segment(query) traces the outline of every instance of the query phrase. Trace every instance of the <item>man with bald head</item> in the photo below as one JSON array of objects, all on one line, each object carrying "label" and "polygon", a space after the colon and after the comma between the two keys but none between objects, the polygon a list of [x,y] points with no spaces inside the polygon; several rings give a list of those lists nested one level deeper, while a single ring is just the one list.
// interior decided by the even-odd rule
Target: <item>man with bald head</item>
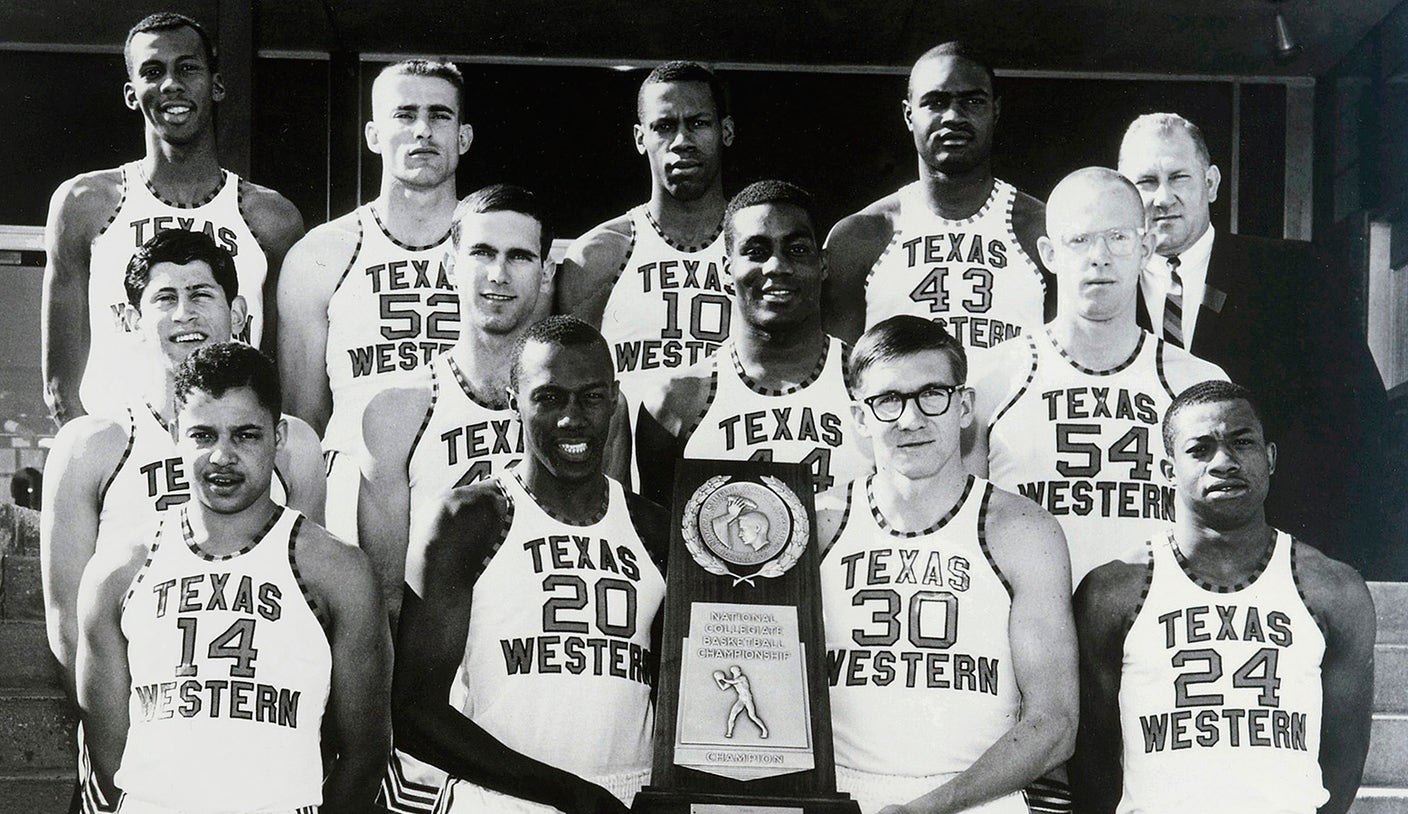
[{"label": "man with bald head", "polygon": [[1221,369],[1145,331],[1135,323],[1135,303],[1141,269],[1153,252],[1154,236],[1145,231],[1141,198],[1132,184],[1111,169],[1089,167],[1068,175],[1052,191],[1046,213],[1047,234],[1038,241],[1042,260],[1056,277],[1057,309],[1054,321],[992,351],[987,369],[974,380],[976,412],[973,441],[964,454],[970,469],[1009,490],[1021,492],[1055,516],[1062,525],[1070,551],[1074,587],[1089,570],[1107,561],[1139,553],[1136,546],[1166,527],[1173,515],[1173,491],[1160,477],[1161,452],[1157,430],[1165,410],[1180,391],[1201,380],[1226,378]]},{"label": "man with bald head", "polygon": [[825,330],[852,343],[863,330],[892,315],[907,313],[938,321],[966,347],[975,370],[983,369],[983,351],[1027,330],[1039,330],[1045,315],[1046,283],[1035,258],[1043,224],[1043,204],[993,176],[991,162],[992,136],[1001,111],[990,66],[968,46],[952,41],[929,50],[914,64],[902,108],[904,121],[913,136],[920,179],[837,223],[825,243],[830,274],[823,291]]},{"label": "man with bald head", "polygon": [[1199,127],[1175,113],[1154,113],[1134,119],[1123,136],[1118,170],[1138,188],[1145,204],[1156,255],[1145,267],[1137,309],[1141,326],[1223,367],[1231,379],[1264,397],[1267,432],[1281,443],[1281,465],[1266,511],[1272,522],[1358,565],[1372,565],[1382,541],[1384,511],[1390,501],[1402,498],[1382,477],[1372,482],[1363,474],[1379,471],[1387,426],[1384,386],[1365,343],[1362,313],[1350,302],[1348,269],[1330,269],[1316,257],[1310,244],[1224,233],[1211,225],[1210,204],[1217,200],[1222,181]]}]

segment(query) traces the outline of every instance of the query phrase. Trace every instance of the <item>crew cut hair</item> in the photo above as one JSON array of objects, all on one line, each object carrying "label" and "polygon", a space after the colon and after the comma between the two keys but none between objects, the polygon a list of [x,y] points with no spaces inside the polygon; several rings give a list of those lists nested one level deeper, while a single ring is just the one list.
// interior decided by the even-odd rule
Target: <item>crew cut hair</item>
[{"label": "crew cut hair", "polygon": [[129,30],[124,43],[123,53],[125,64],[130,77],[134,67],[131,60],[130,43],[137,34],[175,30],[184,27],[193,29],[200,39],[208,66],[213,74],[219,70],[218,53],[211,38],[203,26],[191,17],[175,12],[165,11],[151,14],[141,20]]},{"label": "crew cut hair", "polygon": [[443,59],[414,58],[403,60],[386,66],[377,74],[377,81],[386,76],[403,75],[439,78],[449,83],[455,88],[458,105],[458,116],[461,123],[466,122],[466,94],[463,74],[453,62]]},{"label": "crew cut hair", "polygon": [[217,284],[225,294],[227,304],[231,304],[239,293],[239,280],[232,255],[205,233],[180,229],[170,229],[159,233],[145,242],[132,256],[125,271],[123,282],[129,303],[140,311],[142,297],[150,281],[151,268],[160,263],[169,262],[178,265],[201,261],[208,265]]},{"label": "crew cut hair", "polygon": [[726,208],[723,219],[725,246],[730,252],[734,246],[735,234],[733,220],[736,213],[742,209],[753,206],[765,204],[790,204],[799,207],[806,213],[814,238],[820,243],[821,234],[818,228],[818,219],[814,199],[807,191],[796,185],[785,181],[769,179],[755,182],[749,185],[736,194],[729,202]]},{"label": "crew cut hair", "polygon": [[1190,139],[1200,160],[1205,168],[1212,165],[1211,157],[1201,129],[1195,124],[1177,113],[1152,113],[1142,115],[1134,119],[1127,128],[1121,142],[1120,153],[1121,160],[1125,151],[1125,146],[1133,136],[1153,132],[1165,138],[1179,132],[1186,134]]},{"label": "crew cut hair", "polygon": [[907,357],[926,351],[938,351],[948,356],[956,378],[955,385],[965,385],[968,369],[966,353],[961,343],[939,323],[913,315],[897,315],[888,318],[871,327],[858,339],[850,354],[847,380],[855,396],[863,375],[873,365],[899,358]]},{"label": "crew cut hair", "polygon": [[720,120],[729,114],[726,91],[722,82],[712,70],[700,63],[691,61],[675,60],[663,63],[652,69],[643,81],[638,91],[636,113],[638,122],[644,124],[644,91],[647,86],[654,84],[697,82],[707,85],[714,102],[716,114]]},{"label": "crew cut hair", "polygon": [[1185,410],[1198,405],[1239,401],[1246,402],[1264,433],[1265,427],[1262,408],[1257,398],[1248,388],[1230,381],[1220,380],[1208,380],[1190,386],[1178,395],[1171,403],[1165,414],[1162,425],[1162,435],[1165,449],[1169,454],[1173,454],[1175,441],[1173,428],[1176,417]]},{"label": "crew cut hair", "polygon": [[[991,65],[991,59],[988,54],[975,46],[965,42],[955,40],[942,43],[931,48],[922,54],[914,63],[914,67],[930,59],[942,56],[948,56],[963,59],[981,68],[988,77],[992,89],[993,97],[997,97],[997,82],[995,73]],[[907,93],[912,93],[913,89],[912,84],[907,81]],[[913,67],[909,75],[912,79]]]},{"label": "crew cut hair", "polygon": [[460,247],[463,219],[469,215],[503,211],[517,212],[533,219],[540,225],[540,259],[546,264],[555,237],[552,224],[540,199],[531,190],[511,184],[492,184],[472,192],[459,202],[454,213],[450,232],[452,243],[457,252]]},{"label": "crew cut hair", "polygon": [[518,389],[521,363],[525,348],[531,343],[538,343],[569,347],[591,346],[597,348],[610,366],[611,362],[610,349],[602,335],[588,323],[570,315],[558,315],[549,317],[532,325],[523,333],[515,347],[510,372],[510,384],[515,393]]},{"label": "crew cut hair", "polygon": [[218,399],[233,388],[248,387],[253,391],[259,404],[266,409],[276,423],[282,416],[282,392],[277,370],[271,359],[256,348],[240,342],[231,341],[213,344],[197,350],[185,359],[178,368],[175,377],[175,406],[179,412],[188,402],[193,391],[199,391]]}]

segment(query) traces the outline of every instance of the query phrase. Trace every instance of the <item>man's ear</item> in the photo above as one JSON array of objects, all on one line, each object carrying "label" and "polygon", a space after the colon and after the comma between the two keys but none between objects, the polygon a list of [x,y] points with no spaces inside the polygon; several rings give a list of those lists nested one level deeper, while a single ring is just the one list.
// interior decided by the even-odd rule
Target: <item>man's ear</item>
[{"label": "man's ear", "polygon": [[1168,459],[1162,459],[1160,462],[1160,471],[1166,481],[1173,482],[1174,480],[1174,474],[1172,462]]},{"label": "man's ear", "polygon": [[1269,467],[1269,474],[1274,474],[1277,458],[1278,451],[1274,442],[1267,442],[1267,452]]},{"label": "man's ear", "polygon": [[721,128],[722,144],[727,147],[732,145],[735,137],[735,126],[734,121],[731,116],[723,116],[721,123]]},{"label": "man's ear", "polygon": [[992,101],[993,113],[993,122],[995,126],[1001,117],[1001,107],[1002,97],[998,96],[994,96]]},{"label": "man's ear", "polygon": [[912,127],[912,108],[907,98],[902,101],[902,117],[907,128]]},{"label": "man's ear", "polygon": [[1054,244],[1048,236],[1044,234],[1038,237],[1037,246],[1039,256],[1043,266],[1049,270],[1053,268],[1054,254]]},{"label": "man's ear", "polygon": [[469,124],[461,124],[458,129],[458,153],[462,156],[466,154],[470,148],[473,140],[473,127]]},{"label": "man's ear", "polygon": [[243,332],[249,318],[247,303],[243,295],[237,295],[230,304],[231,316],[231,331],[232,337],[237,336]]},{"label": "man's ear", "polygon": [[379,133],[374,121],[367,121],[364,127],[364,136],[369,150],[376,154],[380,154]]},{"label": "man's ear", "polygon": [[1215,165],[1209,165],[1205,173],[1205,182],[1207,186],[1209,202],[1216,201],[1221,179],[1220,169]]},{"label": "man's ear", "polygon": [[123,85],[123,97],[124,103],[130,110],[139,110],[139,101],[135,89],[131,83],[129,81]]},{"label": "man's ear", "polygon": [[221,75],[217,72],[212,75],[212,99],[217,102],[223,101],[226,92]]},{"label": "man's ear", "polygon": [[644,155],[646,151],[644,140],[645,135],[643,126],[640,124],[635,124],[632,129],[633,135],[633,142],[638,153]]},{"label": "man's ear", "polygon": [[282,450],[287,442],[287,421],[283,416],[279,416],[275,425],[275,446],[276,450]]}]

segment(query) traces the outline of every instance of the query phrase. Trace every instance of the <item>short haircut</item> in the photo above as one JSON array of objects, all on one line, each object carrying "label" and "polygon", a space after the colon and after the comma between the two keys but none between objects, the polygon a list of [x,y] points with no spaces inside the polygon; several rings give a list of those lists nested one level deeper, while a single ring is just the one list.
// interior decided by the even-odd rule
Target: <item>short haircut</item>
[{"label": "short haircut", "polygon": [[[1073,171],[1060,180],[1047,197],[1048,203],[1055,201],[1059,204],[1064,203],[1077,185],[1095,186],[1097,184],[1104,184],[1117,190],[1126,197],[1132,215],[1136,215],[1142,224],[1144,217],[1144,204],[1139,191],[1132,181],[1112,169],[1106,167],[1092,166]],[[1056,227],[1062,224],[1062,218],[1068,214],[1065,206],[1047,206],[1045,217],[1045,224],[1048,237],[1054,241],[1063,236],[1057,234]]]},{"label": "short haircut", "polygon": [[534,193],[523,187],[507,184],[493,184],[472,192],[459,202],[454,212],[450,233],[454,248],[458,250],[460,246],[462,220],[469,215],[503,211],[517,212],[533,219],[540,225],[540,259],[546,264],[554,238],[554,231],[543,204]]},{"label": "short haircut", "polygon": [[1133,120],[1127,128],[1121,142],[1120,153],[1122,159],[1125,150],[1125,146],[1133,136],[1152,132],[1166,138],[1176,133],[1181,132],[1187,135],[1193,143],[1196,153],[1206,167],[1211,166],[1212,162],[1203,133],[1197,125],[1176,113],[1153,113],[1142,115]]},{"label": "short haircut", "polygon": [[208,265],[216,282],[225,294],[227,303],[232,303],[239,292],[238,276],[232,255],[205,233],[178,229],[170,229],[159,233],[142,245],[129,260],[123,281],[129,303],[140,311],[142,296],[149,283],[151,269],[159,263],[166,262],[181,265],[200,260]]},{"label": "short haircut", "polygon": [[520,338],[515,348],[510,373],[510,384],[515,393],[518,389],[521,363],[525,349],[531,342],[567,347],[592,346],[598,348],[609,365],[611,361],[610,349],[602,335],[589,324],[573,316],[558,315],[549,317],[530,326]]},{"label": "short haircut", "polygon": [[822,234],[818,227],[818,219],[814,199],[808,192],[796,185],[785,181],[775,180],[762,180],[750,184],[734,196],[727,205],[723,220],[723,230],[726,248],[731,251],[734,244],[735,234],[733,220],[737,212],[748,207],[765,204],[791,204],[803,209],[807,216],[814,236],[820,243]]},{"label": "short haircut", "polygon": [[[997,94],[997,85],[995,73],[991,65],[991,60],[987,53],[970,44],[959,41],[948,41],[933,47],[922,54],[914,63],[914,67],[930,59],[943,56],[948,56],[963,59],[976,65],[982,69],[988,77],[994,98]],[[912,84],[907,79],[907,93],[912,93]],[[913,67],[909,75],[912,79]]]},{"label": "short haircut", "polygon": [[939,323],[913,315],[895,315],[875,324],[859,338],[850,355],[848,373],[848,381],[852,390],[856,391],[865,372],[875,364],[928,351],[938,351],[948,356],[956,379],[953,384],[964,385],[969,367],[963,345]]},{"label": "short haircut", "polygon": [[268,411],[276,423],[282,415],[282,393],[278,373],[272,360],[256,348],[240,342],[231,341],[213,344],[197,350],[185,359],[177,369],[175,377],[175,405],[178,412],[187,404],[193,391],[200,391],[214,398],[219,398],[232,389],[247,387],[253,391],[259,403]]},{"label": "short haircut", "polygon": [[166,11],[152,14],[144,18],[130,29],[124,43],[123,53],[128,74],[131,75],[134,67],[131,60],[130,43],[137,34],[169,31],[184,27],[192,29],[198,35],[205,53],[207,64],[212,72],[219,71],[218,55],[212,40],[204,27],[192,18],[179,13]]},{"label": "short haircut", "polygon": [[1238,401],[1246,402],[1264,433],[1265,427],[1262,409],[1257,399],[1248,388],[1232,382],[1223,380],[1207,380],[1188,387],[1173,400],[1165,414],[1162,425],[1162,433],[1165,449],[1171,455],[1174,451],[1174,440],[1173,426],[1176,416],[1186,409],[1198,405]]},{"label": "short haircut", "polygon": [[466,95],[463,75],[456,65],[448,60],[416,58],[403,60],[386,66],[378,74],[376,79],[394,75],[417,76],[438,78],[448,82],[455,88],[457,99],[459,120],[463,123],[466,119]]},{"label": "short haircut", "polygon": [[697,62],[676,60],[663,63],[654,68],[642,82],[637,95],[637,121],[643,123],[644,113],[644,91],[647,86],[654,84],[697,82],[707,85],[714,103],[716,115],[721,119],[729,114],[726,93],[722,82],[712,70]]}]

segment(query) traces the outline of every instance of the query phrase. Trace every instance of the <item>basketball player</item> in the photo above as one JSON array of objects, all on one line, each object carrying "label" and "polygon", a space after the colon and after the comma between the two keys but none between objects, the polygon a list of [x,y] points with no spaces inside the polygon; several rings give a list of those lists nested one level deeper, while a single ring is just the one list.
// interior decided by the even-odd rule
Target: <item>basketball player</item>
[{"label": "basketball player", "polygon": [[[79,694],[98,788],[106,801],[116,801],[115,788],[125,793],[123,812],[290,811],[367,811],[389,744],[390,637],[369,564],[362,553],[269,496],[275,458],[286,437],[277,374],[270,360],[246,344],[226,342],[196,352],[182,364],[175,381],[178,445],[196,497],[166,513],[154,538],[98,553],[84,578],[81,597],[82,637],[79,654]],[[332,760],[325,774],[319,738],[326,714]]]},{"label": "basketball player", "polygon": [[732,689],[736,695],[736,699],[730,709],[725,737],[732,739],[739,713],[746,713],[747,717],[758,727],[761,738],[766,739],[768,735],[767,727],[757,713],[749,679],[740,666],[734,665],[729,668],[729,675],[725,675],[722,671],[715,671],[714,676],[716,685],[721,690]]},{"label": "basketball player", "polygon": [[637,151],[647,158],[651,176],[650,201],[589,231],[568,248],[557,282],[557,312],[572,314],[599,328],[614,352],[620,386],[633,404],[651,384],[714,353],[730,334],[732,286],[723,267],[722,219],[727,201],[722,187],[722,154],[734,137],[734,123],[727,110],[721,83],[711,71],[695,62],[667,62],[653,69],[639,88],[634,139]]},{"label": "basketball player", "polygon": [[902,109],[918,155],[919,180],[836,223],[826,243],[830,275],[824,293],[827,331],[852,343],[862,330],[893,314],[906,313],[938,320],[968,349],[974,372],[981,370],[981,355],[972,351],[992,347],[1027,330],[1037,330],[1044,320],[1045,282],[1035,259],[1043,224],[1043,204],[993,176],[991,164],[992,136],[1001,111],[991,67],[967,45],[951,41],[930,49],[913,65]]},{"label": "basketball player", "polygon": [[372,84],[372,119],[364,125],[368,149],[382,157],[381,190],[376,200],[313,230],[290,251],[279,289],[280,309],[288,316],[280,347],[280,370],[291,413],[306,419],[321,435],[328,460],[330,529],[344,539],[356,540],[357,459],[361,447],[360,422],[366,403],[379,391],[406,381],[409,372],[425,366],[459,337],[460,301],[445,265],[451,220],[457,203],[455,172],[472,139],[472,127],[463,120],[463,78],[454,64],[415,59],[385,67]]},{"label": "basketball player", "polygon": [[657,614],[665,591],[660,561],[669,535],[664,511],[630,494],[600,469],[617,393],[608,346],[594,328],[561,315],[535,324],[523,337],[511,367],[510,403],[522,423],[526,454],[520,465],[491,479],[455,489],[446,498],[421,545],[412,540],[397,650],[392,707],[399,751],[440,770],[436,779],[411,786],[393,775],[390,781],[419,796],[419,811],[453,812],[508,811],[623,812],[650,773]]},{"label": "basketball player", "polygon": [[158,232],[175,228],[205,232],[234,257],[247,308],[235,331],[236,338],[271,348],[274,334],[273,294],[277,272],[287,250],[304,232],[298,209],[278,193],[241,179],[217,164],[214,108],[225,96],[214,47],[203,27],[187,16],[164,12],[147,16],[129,31],[124,49],[128,80],[123,89],[126,106],[143,115],[146,156],[117,168],[82,174],[63,183],[52,196],[46,227],[46,264],[43,292],[43,361],[46,402],[59,425],[88,412],[124,410],[126,400],[141,395],[130,383],[142,379],[135,338],[123,320],[128,308],[122,278],[132,254]]},{"label": "basketball player", "polygon": [[[164,509],[190,500],[192,473],[182,463],[170,428],[175,417],[174,394],[176,367],[196,350],[230,338],[235,325],[242,324],[246,309],[232,256],[204,233],[172,229],[152,237],[132,256],[125,279],[128,313],[125,317],[138,338],[142,387],[118,417],[91,415],[72,420],[58,432],[48,458],[44,502],[50,509],[41,514],[41,562],[50,647],[71,683],[77,645],[76,599],[82,571],[94,553],[149,541]],[[275,457],[274,499],[319,519],[324,501],[323,469],[316,435],[302,420],[288,419],[285,441]]]},{"label": "basketball player", "polygon": [[1129,545],[1157,533],[1173,519],[1172,488],[1158,480],[1157,427],[1174,395],[1198,381],[1226,378],[1221,369],[1140,329],[1134,318],[1140,271],[1152,252],[1152,237],[1144,229],[1143,204],[1135,187],[1113,170],[1091,167],[1070,174],[1053,188],[1046,211],[1047,233],[1038,240],[1043,264],[1054,272],[1058,302],[1055,320],[989,352],[986,369],[975,379],[975,442],[965,458],[971,470],[1010,491],[1019,491],[1058,518],[1069,544],[1073,586],[1092,568],[1122,555],[1138,556],[1142,551]]},{"label": "basketball player", "polygon": [[1151,539],[1145,563],[1108,562],[1087,575],[1074,598],[1081,653],[1081,727],[1072,776],[1082,812],[1291,812],[1343,814],[1355,800],[1369,744],[1374,672],[1375,609],[1364,582],[1354,570],[1266,523],[1263,506],[1276,463],[1276,447],[1264,438],[1259,406],[1247,389],[1220,380],[1190,386],[1175,400],[1163,419],[1163,439],[1172,462],[1165,472],[1176,484],[1177,513],[1172,529]]},{"label": "basketball player", "polygon": [[[856,428],[873,445],[876,473],[851,482],[844,510],[819,513],[819,540],[829,541],[821,563],[822,598],[831,680],[831,703],[838,789],[852,794],[864,812],[1021,812],[1044,810],[1028,786],[1072,754],[1077,710],[1076,647],[1069,595],[1069,564],[1059,524],[1039,507],[964,471],[959,450],[961,432],[972,416],[972,392],[965,386],[966,354],[940,324],[902,314],[879,323],[861,336],[850,362]],[[1069,800],[1063,785],[1043,785],[1041,804]]]},{"label": "basketball player", "polygon": [[823,331],[819,304],[820,286],[827,275],[820,251],[812,198],[804,190],[782,181],[757,181],[731,199],[724,218],[729,269],[738,294],[733,306],[734,333],[719,353],[675,374],[645,396],[636,427],[642,495],[665,505],[672,497],[675,462],[682,457],[805,463],[810,467],[816,494],[837,497],[850,479],[869,471],[870,464],[851,423],[845,372],[846,345]]}]

